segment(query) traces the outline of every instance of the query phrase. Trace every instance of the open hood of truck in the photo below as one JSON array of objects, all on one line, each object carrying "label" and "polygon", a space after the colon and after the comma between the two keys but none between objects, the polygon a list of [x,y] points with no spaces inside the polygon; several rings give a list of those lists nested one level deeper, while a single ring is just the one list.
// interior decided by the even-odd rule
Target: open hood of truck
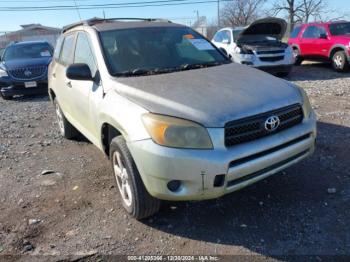
[{"label": "open hood of truck", "polygon": [[247,41],[253,41],[254,37],[255,36],[272,37],[281,40],[285,34],[287,27],[287,23],[285,20],[278,18],[269,17],[267,18],[257,20],[240,32],[240,33],[235,39],[237,44],[246,42]]}]

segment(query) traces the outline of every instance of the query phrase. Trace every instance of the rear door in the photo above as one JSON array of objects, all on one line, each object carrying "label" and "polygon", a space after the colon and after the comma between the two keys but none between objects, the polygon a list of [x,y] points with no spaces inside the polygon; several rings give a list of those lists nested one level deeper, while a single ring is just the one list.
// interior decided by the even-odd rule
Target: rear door
[{"label": "rear door", "polygon": [[55,65],[52,69],[52,76],[55,80],[54,79],[55,85],[55,93],[61,108],[64,114],[68,119],[68,120],[72,121],[72,104],[74,103],[74,99],[72,97],[72,92],[69,80],[66,76],[66,70],[69,65],[73,62],[74,49],[76,33],[70,33],[65,36],[63,42],[59,57]]}]

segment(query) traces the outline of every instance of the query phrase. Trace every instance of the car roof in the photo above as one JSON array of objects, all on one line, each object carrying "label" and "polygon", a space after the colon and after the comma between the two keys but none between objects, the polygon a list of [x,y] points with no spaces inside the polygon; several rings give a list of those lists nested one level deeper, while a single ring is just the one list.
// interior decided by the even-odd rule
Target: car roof
[{"label": "car roof", "polygon": [[314,22],[303,24],[296,25],[296,27],[299,26],[303,26],[318,25],[329,25],[333,24],[346,23],[350,23],[349,21],[343,20],[339,20],[337,21],[318,22]]},{"label": "car roof", "polygon": [[162,19],[137,18],[113,18],[105,19],[97,18],[93,18],[88,20],[78,22],[64,27],[63,29],[63,33],[78,26],[87,26],[92,27],[96,30],[100,32],[105,31],[115,30],[130,29],[140,28],[169,27],[186,27],[186,26],[174,23],[170,21]]}]

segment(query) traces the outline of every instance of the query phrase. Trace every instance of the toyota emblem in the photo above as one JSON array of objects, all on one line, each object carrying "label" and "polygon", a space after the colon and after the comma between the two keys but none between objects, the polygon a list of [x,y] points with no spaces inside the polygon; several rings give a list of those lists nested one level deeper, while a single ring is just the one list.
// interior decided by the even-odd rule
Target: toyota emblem
[{"label": "toyota emblem", "polygon": [[272,116],[268,118],[267,119],[265,122],[264,127],[265,125],[265,130],[269,132],[275,131],[280,125],[280,120],[278,116]]},{"label": "toyota emblem", "polygon": [[32,72],[31,71],[27,69],[26,71],[25,69],[24,75],[27,77],[31,77],[32,76]]}]

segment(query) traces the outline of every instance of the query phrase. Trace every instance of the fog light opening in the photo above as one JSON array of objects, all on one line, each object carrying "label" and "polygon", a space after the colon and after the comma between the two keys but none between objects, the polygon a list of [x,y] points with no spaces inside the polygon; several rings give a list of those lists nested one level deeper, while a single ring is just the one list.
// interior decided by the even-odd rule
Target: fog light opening
[{"label": "fog light opening", "polygon": [[177,180],[173,180],[169,182],[168,181],[167,187],[171,192],[175,192],[179,191],[179,190],[181,186],[181,181]]},{"label": "fog light opening", "polygon": [[224,185],[225,179],[225,175],[216,175],[214,181],[214,187],[222,187]]}]

